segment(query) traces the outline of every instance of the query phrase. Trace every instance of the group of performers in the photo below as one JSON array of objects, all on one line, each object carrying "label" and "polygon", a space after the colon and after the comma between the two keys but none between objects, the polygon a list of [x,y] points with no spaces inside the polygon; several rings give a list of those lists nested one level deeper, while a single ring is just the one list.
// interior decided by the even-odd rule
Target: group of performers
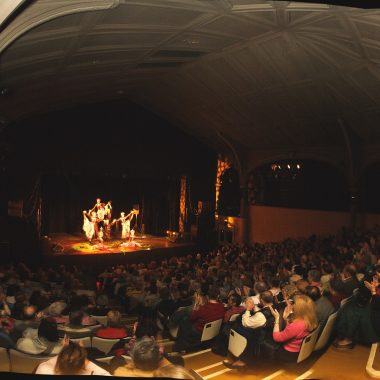
[{"label": "group of performers", "polygon": [[89,242],[96,240],[101,243],[105,240],[110,240],[112,226],[121,224],[121,238],[126,243],[133,243],[135,232],[134,228],[131,229],[131,223],[134,217],[138,215],[139,211],[134,209],[127,215],[123,212],[120,213],[120,217],[111,221],[112,217],[112,208],[111,201],[107,202],[106,204],[102,202],[100,198],[96,198],[96,203],[92,209],[83,211],[83,229]]}]

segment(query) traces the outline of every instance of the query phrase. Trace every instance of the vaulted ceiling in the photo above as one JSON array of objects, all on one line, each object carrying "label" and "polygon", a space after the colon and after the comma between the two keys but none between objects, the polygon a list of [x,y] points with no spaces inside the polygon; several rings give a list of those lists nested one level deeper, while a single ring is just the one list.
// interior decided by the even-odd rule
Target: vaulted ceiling
[{"label": "vaulted ceiling", "polygon": [[213,144],[220,134],[250,149],[311,147],[343,144],[338,118],[344,120],[364,143],[380,142],[380,10],[367,10],[319,4],[246,0],[74,0],[36,0],[0,32],[0,117],[11,122],[33,115],[84,103],[124,98],[140,104],[165,118],[170,122]]}]

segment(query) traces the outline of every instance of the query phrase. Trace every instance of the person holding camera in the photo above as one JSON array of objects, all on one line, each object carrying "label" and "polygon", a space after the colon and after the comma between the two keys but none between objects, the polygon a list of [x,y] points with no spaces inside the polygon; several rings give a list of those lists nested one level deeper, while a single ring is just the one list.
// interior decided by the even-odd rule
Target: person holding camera
[{"label": "person holding camera", "polygon": [[270,306],[270,309],[275,320],[273,330],[273,340],[282,344],[276,352],[276,358],[283,362],[296,362],[300,351],[303,339],[305,337],[311,332],[316,329],[318,325],[314,303],[307,295],[296,295],[294,298],[294,304],[289,300],[283,314],[283,318],[286,323],[285,327],[282,331],[280,328],[280,316],[279,312]]}]

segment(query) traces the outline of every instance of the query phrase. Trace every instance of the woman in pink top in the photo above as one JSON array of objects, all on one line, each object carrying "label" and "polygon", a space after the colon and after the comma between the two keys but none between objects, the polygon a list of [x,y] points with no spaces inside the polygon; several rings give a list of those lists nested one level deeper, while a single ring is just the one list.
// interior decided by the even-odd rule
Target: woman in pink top
[{"label": "woman in pink top", "polygon": [[280,316],[278,311],[271,308],[271,312],[275,319],[273,334],[274,341],[284,343],[277,352],[277,358],[281,361],[292,362],[296,362],[302,343],[304,337],[306,336],[318,326],[317,321],[314,303],[307,295],[296,295],[294,301],[294,305],[288,304],[284,311],[283,318],[287,321],[285,329],[281,331],[279,326]]}]

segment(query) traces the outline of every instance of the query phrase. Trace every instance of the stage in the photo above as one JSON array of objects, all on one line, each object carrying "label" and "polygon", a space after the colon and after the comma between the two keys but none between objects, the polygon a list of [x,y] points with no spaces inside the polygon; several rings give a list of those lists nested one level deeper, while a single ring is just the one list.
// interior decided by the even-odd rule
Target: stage
[{"label": "stage", "polygon": [[114,264],[130,262],[146,262],[154,260],[160,260],[174,256],[182,256],[190,253],[194,253],[195,245],[193,242],[171,242],[167,238],[148,235],[140,236],[136,236],[132,244],[124,242],[120,239],[112,239],[103,243],[95,242],[89,243],[83,235],[57,234],[51,234],[50,236],[46,236],[41,239],[42,250],[45,261],[57,263],[78,263],[109,263]]}]

